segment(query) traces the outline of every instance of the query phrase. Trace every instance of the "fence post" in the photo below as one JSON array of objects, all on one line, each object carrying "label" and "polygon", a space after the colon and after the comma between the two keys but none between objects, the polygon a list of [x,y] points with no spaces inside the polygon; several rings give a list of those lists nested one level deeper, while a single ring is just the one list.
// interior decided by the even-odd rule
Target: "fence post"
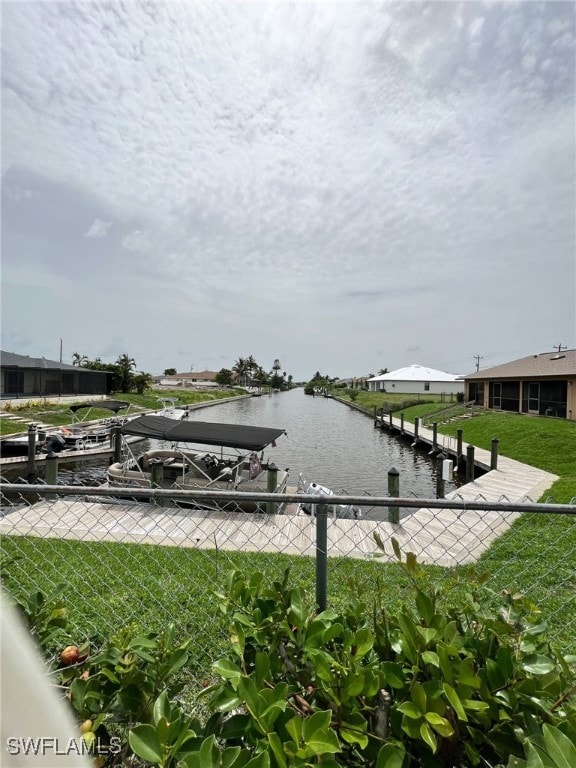
[{"label": "fence post", "polygon": [[470,482],[474,480],[474,459],[475,447],[472,445],[468,445],[466,451],[466,482]]},{"label": "fence post", "polygon": [[316,603],[320,612],[326,610],[327,604],[327,532],[328,506],[324,501],[316,505]]},{"label": "fence post", "polygon": [[[388,471],[388,497],[399,497],[399,472],[394,467]],[[389,506],[388,521],[392,523],[399,523],[399,507],[395,506]]]},{"label": "fence post", "polygon": [[[56,453],[49,453],[46,459],[45,481],[47,485],[57,485],[58,467],[58,458]],[[52,500],[56,499],[56,494],[47,494],[45,498]]]},{"label": "fence post", "polygon": [[36,424],[32,423],[28,425],[28,456],[27,465],[29,478],[33,477],[36,473]]},{"label": "fence post", "polygon": [[[268,465],[267,482],[267,491],[270,493],[275,493],[277,486],[277,481],[278,469],[274,462]],[[276,514],[277,510],[277,502],[266,502],[266,510],[267,514]]]},{"label": "fence post", "polygon": [[412,445],[413,448],[417,445],[419,437],[419,429],[420,417],[415,417],[414,422],[414,437]]},{"label": "fence post", "polygon": [[443,455],[438,455],[436,462],[436,496],[439,500],[445,498],[445,482],[443,478]]},{"label": "fence post", "polygon": [[495,470],[497,469],[499,449],[499,442],[498,438],[494,437],[491,444],[491,470]]},{"label": "fence post", "polygon": [[[164,463],[162,459],[153,459],[150,461],[151,481],[151,488],[162,488],[164,481]],[[151,500],[153,504],[160,507],[164,506],[164,498],[153,498]]]}]

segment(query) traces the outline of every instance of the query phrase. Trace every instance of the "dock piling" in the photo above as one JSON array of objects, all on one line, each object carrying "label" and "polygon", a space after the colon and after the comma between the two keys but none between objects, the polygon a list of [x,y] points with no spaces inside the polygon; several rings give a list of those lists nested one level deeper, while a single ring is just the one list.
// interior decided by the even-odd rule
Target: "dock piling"
[{"label": "dock piling", "polygon": [[444,459],[443,455],[438,455],[436,459],[436,498],[441,499],[445,498],[445,482],[443,473]]},{"label": "dock piling", "polygon": [[[58,457],[56,453],[52,452],[46,457],[45,470],[45,480],[47,485],[57,485],[58,471]],[[52,500],[56,499],[56,494],[46,494],[46,498]]]},{"label": "dock piling", "polygon": [[[394,467],[388,471],[388,497],[399,497],[400,484],[399,483],[399,472]],[[389,507],[388,520],[392,523],[399,523],[399,507],[395,506]]]},{"label": "dock piling", "polygon": [[466,482],[473,482],[474,478],[474,474],[475,462],[474,457],[475,449],[474,445],[468,445],[466,451]]},{"label": "dock piling", "polygon": [[28,462],[27,467],[29,480],[36,475],[36,445],[37,429],[36,424],[32,423],[28,425]]},{"label": "dock piling", "polygon": [[[162,488],[164,484],[164,461],[161,459],[152,459],[150,462],[151,486],[153,488]],[[164,498],[156,497],[158,498],[153,497],[151,501],[155,506],[163,507],[165,502]]]},{"label": "dock piling", "polygon": [[457,432],[457,438],[456,461],[457,466],[462,462],[463,458],[463,429],[458,427]]},{"label": "dock piling", "polygon": [[113,450],[112,463],[120,463],[122,456],[122,442],[120,430],[120,426],[113,426],[111,433],[111,443]]},{"label": "dock piling", "polygon": [[491,463],[490,467],[492,471],[497,469],[498,462],[499,446],[499,442],[498,438],[494,437],[491,444]]},{"label": "dock piling", "polygon": [[433,421],[432,428],[433,434],[432,443],[432,447],[428,455],[434,456],[439,452],[438,443],[438,423]]},{"label": "dock piling", "polygon": [[[278,470],[277,466],[273,462],[268,465],[267,482],[267,492],[272,493],[276,491]],[[266,510],[267,514],[276,514],[278,506],[276,502],[266,502]]]},{"label": "dock piling", "polygon": [[412,445],[413,449],[417,444],[419,439],[419,425],[420,419],[419,417],[415,417],[414,422],[414,433]]}]

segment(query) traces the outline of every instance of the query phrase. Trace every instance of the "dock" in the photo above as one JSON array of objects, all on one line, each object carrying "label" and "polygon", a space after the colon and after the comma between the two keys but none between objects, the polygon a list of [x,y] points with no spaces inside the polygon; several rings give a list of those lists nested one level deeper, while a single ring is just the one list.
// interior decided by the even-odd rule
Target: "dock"
[{"label": "dock", "polygon": [[[0,520],[0,534],[89,541],[107,541],[141,543],[214,550],[280,553],[290,555],[314,556],[316,547],[316,522],[292,505],[279,515],[241,513],[162,507],[140,502],[92,501],[86,498],[46,500],[28,506],[3,509],[4,515]],[[358,519],[328,519],[328,556],[362,559],[380,558],[380,562],[394,559],[390,538],[395,538],[404,552],[412,551],[420,562],[448,566],[473,563],[520,515],[517,511],[456,510],[439,508],[401,509],[400,522],[394,523],[369,519],[369,496],[363,499],[365,517]],[[498,468],[448,494],[447,499],[479,502],[536,502],[558,476],[500,456]],[[385,544],[384,557],[376,545],[373,533],[378,534]]]},{"label": "dock", "polygon": [[[112,457],[114,453],[110,440],[106,440],[101,444],[92,448],[87,447],[80,450],[66,449],[56,455],[60,463]],[[13,470],[26,469],[28,466],[28,460],[27,456],[4,456],[0,457],[0,472],[3,470]],[[35,456],[35,462],[37,465],[45,463],[49,454],[37,452]],[[129,444],[133,444],[138,442],[142,442],[144,439],[137,436],[128,436],[126,439]]]}]

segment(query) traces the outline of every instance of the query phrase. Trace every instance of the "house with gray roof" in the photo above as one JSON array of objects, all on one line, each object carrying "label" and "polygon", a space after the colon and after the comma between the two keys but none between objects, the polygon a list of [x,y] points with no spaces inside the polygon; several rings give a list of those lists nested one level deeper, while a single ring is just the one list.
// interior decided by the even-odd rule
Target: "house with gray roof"
[{"label": "house with gray roof", "polygon": [[21,355],[10,352],[0,351],[0,364],[1,398],[8,399],[86,395],[105,395],[107,391],[107,373],[102,371],[94,371],[64,363],[50,360],[43,357],[37,358]]},{"label": "house with gray roof", "polygon": [[490,409],[564,418],[576,421],[576,350],[565,350],[532,355],[470,374],[465,376],[465,399],[469,401],[474,400],[480,405]]}]

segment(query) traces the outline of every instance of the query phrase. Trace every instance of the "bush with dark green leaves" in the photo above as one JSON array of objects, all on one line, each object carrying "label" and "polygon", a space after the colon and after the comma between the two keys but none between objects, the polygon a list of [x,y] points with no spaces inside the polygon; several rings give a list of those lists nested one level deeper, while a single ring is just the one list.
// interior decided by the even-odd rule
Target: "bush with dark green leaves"
[{"label": "bush with dark green leaves", "polygon": [[[461,609],[440,607],[440,594],[424,583],[412,554],[403,561],[396,546],[398,559],[412,582],[413,603],[392,616],[382,606],[378,595],[372,609],[358,600],[343,613],[327,610],[318,614],[302,588],[290,588],[288,573],[283,582],[270,584],[262,574],[232,574],[226,594],[220,596],[231,622],[231,653],[217,663],[214,670],[222,680],[211,689],[215,740],[210,742],[214,750],[234,747],[260,761],[253,765],[291,766],[374,766],[391,768],[461,766],[542,766],[554,768],[576,764],[576,714],[573,669],[549,646],[538,610],[520,595],[503,592],[499,609],[484,609],[480,585]],[[193,756],[186,765],[201,765]]]}]

